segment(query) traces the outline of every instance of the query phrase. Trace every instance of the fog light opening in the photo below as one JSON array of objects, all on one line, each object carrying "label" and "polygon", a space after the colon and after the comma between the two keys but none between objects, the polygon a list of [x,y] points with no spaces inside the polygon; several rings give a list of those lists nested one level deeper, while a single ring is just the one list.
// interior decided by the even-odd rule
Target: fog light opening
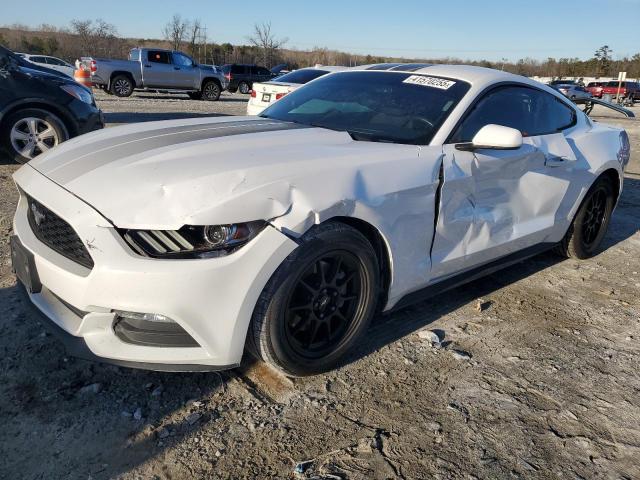
[{"label": "fog light opening", "polygon": [[143,313],[113,310],[114,315],[113,328],[114,333],[122,342],[135,345],[159,347],[199,347],[199,345],[179,324],[169,317],[161,314],[151,313]]},{"label": "fog light opening", "polygon": [[139,320],[151,322],[166,323],[177,323],[167,316],[155,313],[143,313],[114,310],[115,316],[124,319]]}]

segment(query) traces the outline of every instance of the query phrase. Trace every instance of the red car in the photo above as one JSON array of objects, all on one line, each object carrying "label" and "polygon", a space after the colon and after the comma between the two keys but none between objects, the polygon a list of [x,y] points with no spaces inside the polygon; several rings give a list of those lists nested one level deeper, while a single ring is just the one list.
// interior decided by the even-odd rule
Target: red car
[{"label": "red car", "polygon": [[585,88],[594,98],[601,98],[602,96],[602,92],[604,85],[608,82],[589,82]]},{"label": "red car", "polygon": [[640,100],[640,85],[636,82],[626,81],[622,82],[619,90],[618,91],[619,81],[610,81],[605,84],[602,90],[603,95],[609,94],[615,97],[619,92],[620,97],[630,97],[636,100]]}]

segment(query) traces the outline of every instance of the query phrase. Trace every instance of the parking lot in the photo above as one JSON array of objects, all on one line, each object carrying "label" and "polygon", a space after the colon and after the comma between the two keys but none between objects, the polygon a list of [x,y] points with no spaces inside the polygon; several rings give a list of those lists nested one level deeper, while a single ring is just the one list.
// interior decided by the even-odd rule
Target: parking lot
[{"label": "parking lot", "polygon": [[[622,196],[600,254],[588,261],[562,260],[549,252],[414,306],[377,319],[365,339],[343,367],[327,374],[293,381],[275,374],[248,358],[242,368],[230,372],[187,374],[149,372],[91,363],[66,356],[63,348],[38,322],[21,297],[11,270],[8,242],[17,195],[10,176],[18,167],[0,158],[0,378],[0,478],[136,479],[141,478],[348,478],[352,479],[421,478],[603,478],[630,479],[640,477],[640,232],[640,120],[629,120],[597,110],[596,120],[626,127],[631,138],[632,154]],[[96,94],[109,125],[205,115],[244,115],[247,96],[224,93],[219,102],[191,101],[186,96],[139,93],[127,99]],[[437,332],[443,341],[439,349],[432,345],[424,329]]]}]

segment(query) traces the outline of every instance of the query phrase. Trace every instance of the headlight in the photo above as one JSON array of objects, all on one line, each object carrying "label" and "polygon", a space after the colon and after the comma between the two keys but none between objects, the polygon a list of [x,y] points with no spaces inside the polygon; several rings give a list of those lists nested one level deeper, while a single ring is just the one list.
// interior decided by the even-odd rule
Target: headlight
[{"label": "headlight", "polygon": [[140,255],[158,258],[207,258],[225,256],[243,246],[258,234],[267,225],[263,220],[244,223],[223,225],[195,226],[185,226],[178,230],[139,230],[131,229],[119,231],[127,243]]},{"label": "headlight", "polygon": [[92,104],[94,100],[92,93],[82,86],[69,84],[61,85],[60,88],[77,99],[89,104]]}]

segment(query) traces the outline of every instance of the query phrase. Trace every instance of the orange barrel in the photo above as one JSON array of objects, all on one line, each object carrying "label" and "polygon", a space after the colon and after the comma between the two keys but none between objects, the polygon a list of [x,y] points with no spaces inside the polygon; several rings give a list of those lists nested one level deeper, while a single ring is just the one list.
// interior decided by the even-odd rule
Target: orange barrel
[{"label": "orange barrel", "polygon": [[90,72],[82,68],[74,70],[74,79],[79,83],[83,85],[88,87],[92,87],[93,85],[90,78]]}]

